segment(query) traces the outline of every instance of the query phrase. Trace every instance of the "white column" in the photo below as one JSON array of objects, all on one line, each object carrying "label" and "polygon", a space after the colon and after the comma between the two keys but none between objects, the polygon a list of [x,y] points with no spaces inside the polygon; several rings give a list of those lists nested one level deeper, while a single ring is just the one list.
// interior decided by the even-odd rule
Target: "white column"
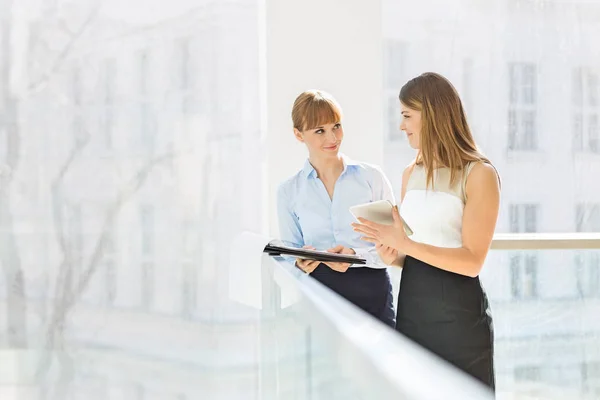
[{"label": "white column", "polygon": [[381,0],[266,0],[266,82],[267,86],[266,149],[268,161],[268,207],[270,234],[277,236],[276,193],[278,184],[300,169],[307,155],[305,147],[293,138],[291,111],[294,99],[301,92],[308,89],[320,89],[330,92],[340,103],[344,112],[344,125],[345,137],[342,151],[353,158],[381,165],[383,161],[383,121]]}]

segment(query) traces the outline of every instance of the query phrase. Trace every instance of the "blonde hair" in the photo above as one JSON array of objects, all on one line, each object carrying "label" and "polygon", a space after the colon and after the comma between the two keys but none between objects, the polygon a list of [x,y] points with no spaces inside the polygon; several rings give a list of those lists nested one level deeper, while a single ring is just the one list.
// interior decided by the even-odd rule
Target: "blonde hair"
[{"label": "blonde hair", "polygon": [[335,99],[329,93],[319,90],[307,90],[299,95],[295,100],[292,111],[292,119],[294,127],[300,131],[304,131],[308,129],[312,129],[325,124],[340,122],[342,117],[342,109]]},{"label": "blonde hair", "polygon": [[422,126],[420,136],[420,149],[415,160],[415,164],[424,166],[427,174],[427,186],[433,185],[433,178],[434,168],[445,167],[450,168],[450,183],[455,184],[466,165],[471,162],[482,162],[492,164],[477,147],[466,119],[466,115],[461,100],[454,86],[444,77],[437,73],[427,72],[407,82],[402,88],[399,95],[400,102],[407,107],[421,112]]}]

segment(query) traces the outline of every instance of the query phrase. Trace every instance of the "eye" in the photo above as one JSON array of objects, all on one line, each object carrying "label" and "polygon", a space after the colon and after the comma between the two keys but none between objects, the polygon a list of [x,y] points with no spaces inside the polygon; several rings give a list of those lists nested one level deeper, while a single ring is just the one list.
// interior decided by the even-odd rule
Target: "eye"
[{"label": "eye", "polygon": [[315,132],[315,134],[320,134],[324,133],[324,130],[322,129],[317,129]]},{"label": "eye", "polygon": [[339,124],[335,124],[334,127],[334,129],[338,129],[341,128],[341,124],[337,123]]}]

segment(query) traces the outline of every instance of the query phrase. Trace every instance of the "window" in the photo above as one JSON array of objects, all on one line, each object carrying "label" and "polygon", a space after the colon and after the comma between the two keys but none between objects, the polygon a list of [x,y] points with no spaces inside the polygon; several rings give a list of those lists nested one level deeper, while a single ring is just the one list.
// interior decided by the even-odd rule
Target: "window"
[{"label": "window", "polygon": [[384,104],[387,104],[385,116],[387,123],[387,137],[389,141],[397,141],[401,140],[405,137],[399,127],[400,123],[400,113],[399,92],[406,79],[406,72],[405,68],[406,62],[407,45],[406,42],[395,40],[389,40],[385,42],[384,53]]},{"label": "window", "polygon": [[196,270],[199,266],[197,262],[198,257],[199,239],[199,230],[190,219],[182,222],[182,229],[181,252],[180,256],[182,269],[182,312],[185,317],[191,317],[196,308],[197,300],[197,272]]},{"label": "window", "polygon": [[[577,277],[577,288],[579,296],[584,297],[591,297],[600,295],[600,251],[595,251],[580,251],[575,254],[574,259]],[[577,232],[600,232],[600,204],[586,203],[580,203],[576,205],[575,222]]]},{"label": "window", "polygon": [[147,152],[152,154],[154,150],[156,138],[156,118],[152,108],[152,101],[148,83],[149,81],[149,50],[143,50],[138,53],[138,67],[139,85],[138,89],[140,113],[140,138],[143,149]]},{"label": "window", "polygon": [[536,254],[526,254],[513,254],[510,259],[511,283],[511,293],[514,299],[526,299],[538,297],[537,279],[538,259]]},{"label": "window", "polygon": [[[525,252],[521,251],[510,254],[511,292],[513,298],[520,299],[536,298],[538,295],[537,279],[538,259],[537,252],[533,252],[529,251]],[[538,231],[538,222],[539,206],[536,204],[512,204],[509,209],[510,225],[510,229],[511,233],[532,233]]]},{"label": "window", "polygon": [[591,362],[585,362],[581,364],[581,375],[582,379],[583,387],[589,390],[600,390],[600,362],[589,361]]},{"label": "window", "polygon": [[102,126],[103,138],[103,145],[105,149],[111,149],[113,145],[113,137],[114,115],[116,108],[114,102],[115,102],[116,88],[115,82],[116,78],[116,62],[114,58],[105,59],[102,66],[103,92]]},{"label": "window", "polygon": [[520,204],[514,205],[514,204],[510,206],[509,214],[510,216],[510,229],[511,233],[532,233],[537,232],[538,228],[537,224],[538,218],[538,212],[539,206],[536,204]]},{"label": "window", "polygon": [[150,205],[145,205],[140,208],[141,232],[141,286],[142,297],[141,301],[143,309],[151,309],[153,303],[154,289],[154,255],[155,247],[154,249],[155,218],[154,207]]},{"label": "window", "polygon": [[189,115],[194,113],[195,95],[195,90],[192,71],[192,61],[191,42],[190,38],[182,38],[177,40],[175,45],[176,53],[176,63],[177,87],[180,97],[180,110],[183,115]]},{"label": "window", "polygon": [[575,263],[577,278],[577,289],[580,297],[594,297],[600,295],[600,252],[596,251],[590,251],[588,252],[578,252],[575,256]]},{"label": "window", "polygon": [[584,203],[580,203],[576,205],[576,232],[600,232],[600,204]]},{"label": "window", "polygon": [[595,70],[590,68],[578,67],[573,72],[573,83],[572,98],[574,110],[573,119],[573,150],[600,154],[600,126],[599,122],[600,108],[600,70]]},{"label": "window", "polygon": [[400,140],[404,137],[404,133],[400,129],[400,104],[399,100],[397,96],[389,96],[388,99],[387,117],[386,119],[389,125],[388,128],[388,137],[390,141],[395,141]]},{"label": "window", "polygon": [[541,372],[539,366],[520,366],[515,368],[514,373],[515,380],[518,381],[539,382],[541,378]]},{"label": "window", "polygon": [[526,63],[511,63],[509,66],[509,96],[508,129],[509,133],[508,144],[509,150],[521,150],[532,151],[538,149],[537,125],[537,87],[536,68],[534,64]]},{"label": "window", "polygon": [[389,40],[385,42],[384,57],[384,63],[385,87],[388,89],[394,90],[398,93],[400,89],[405,82],[405,73],[407,46],[406,42],[398,40]]}]

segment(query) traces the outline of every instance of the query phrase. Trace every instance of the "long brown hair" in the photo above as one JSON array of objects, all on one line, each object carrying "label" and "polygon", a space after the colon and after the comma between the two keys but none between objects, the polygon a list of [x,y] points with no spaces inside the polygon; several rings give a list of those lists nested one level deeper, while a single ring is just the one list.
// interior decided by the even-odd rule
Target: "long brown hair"
[{"label": "long brown hair", "polygon": [[477,147],[466,119],[466,115],[461,100],[454,86],[444,77],[437,73],[427,72],[407,82],[401,89],[399,96],[400,102],[407,107],[421,112],[422,126],[420,136],[420,148],[415,161],[416,165],[423,165],[427,174],[427,186],[433,185],[434,168],[445,167],[450,168],[450,182],[452,186],[456,182],[466,165],[471,162],[483,162],[491,164]]}]

